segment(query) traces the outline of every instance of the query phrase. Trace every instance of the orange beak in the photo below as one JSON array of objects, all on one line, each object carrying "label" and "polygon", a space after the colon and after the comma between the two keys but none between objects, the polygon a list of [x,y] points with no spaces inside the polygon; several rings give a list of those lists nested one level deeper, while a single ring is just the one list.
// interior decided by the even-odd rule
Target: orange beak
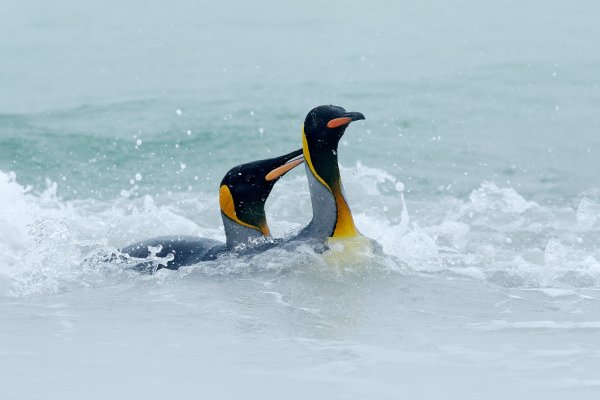
[{"label": "orange beak", "polygon": [[327,123],[327,127],[331,129],[339,127],[345,125],[349,124],[352,120],[350,117],[339,117],[341,118],[336,118],[331,120]]},{"label": "orange beak", "polygon": [[265,176],[265,180],[270,181],[277,179],[292,169],[304,162],[304,158],[301,154],[299,157],[295,158],[276,168],[271,171]]},{"label": "orange beak", "polygon": [[326,126],[331,129],[346,125],[353,121],[366,119],[362,113],[356,112],[349,112],[343,117],[336,118],[329,121]]}]

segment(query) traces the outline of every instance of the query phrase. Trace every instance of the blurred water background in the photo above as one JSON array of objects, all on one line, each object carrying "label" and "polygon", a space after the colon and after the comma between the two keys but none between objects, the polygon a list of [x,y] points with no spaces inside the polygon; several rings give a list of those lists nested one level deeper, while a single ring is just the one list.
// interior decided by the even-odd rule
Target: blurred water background
[{"label": "blurred water background", "polygon": [[[600,392],[600,67],[600,3],[593,1],[301,1],[62,1],[2,0],[0,6],[0,362],[0,394],[3,399],[140,397],[267,398],[488,398],[596,398]],[[333,103],[367,116],[347,130],[339,149],[344,184],[359,230],[382,244],[387,255],[352,258],[322,256],[307,248],[295,252],[271,251],[249,260],[231,258],[145,277],[102,260],[105,254],[136,239],[165,234],[191,234],[223,239],[217,200],[219,180],[232,165],[281,154],[300,147],[301,124],[311,107]],[[304,169],[298,168],[278,183],[266,206],[274,235],[283,236],[310,221],[311,211]]]}]

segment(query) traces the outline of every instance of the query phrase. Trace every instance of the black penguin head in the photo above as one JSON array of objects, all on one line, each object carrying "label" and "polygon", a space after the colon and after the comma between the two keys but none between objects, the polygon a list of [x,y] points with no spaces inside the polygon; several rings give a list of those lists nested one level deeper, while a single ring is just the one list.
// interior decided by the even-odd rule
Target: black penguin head
[{"label": "black penguin head", "polygon": [[279,157],[252,162],[236,166],[227,172],[220,185],[220,207],[223,214],[238,224],[261,231],[264,235],[269,236],[270,234],[266,219],[264,207],[267,199],[277,180],[286,173],[303,162],[302,149],[295,151]]},{"label": "black penguin head", "polygon": [[351,122],[365,119],[364,115],[359,112],[348,112],[343,108],[339,106],[329,105],[325,105],[314,108],[310,111],[306,117],[303,129],[303,143],[304,155],[308,163],[309,169],[331,189],[339,182],[339,168],[337,160],[337,156],[338,144],[346,129]]},{"label": "black penguin head", "polygon": [[348,125],[353,121],[365,119],[364,114],[357,112],[348,112],[343,108],[339,106],[329,105],[322,105],[311,110],[306,117],[304,124],[304,133],[309,144],[314,144],[321,143],[326,146],[335,146],[337,149],[337,144],[343,135]]}]

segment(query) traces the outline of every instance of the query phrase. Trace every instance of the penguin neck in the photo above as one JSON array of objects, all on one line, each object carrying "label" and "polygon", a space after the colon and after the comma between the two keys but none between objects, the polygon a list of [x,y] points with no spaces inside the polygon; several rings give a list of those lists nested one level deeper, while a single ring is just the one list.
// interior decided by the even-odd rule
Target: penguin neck
[{"label": "penguin neck", "polygon": [[221,212],[226,238],[226,244],[227,250],[234,250],[243,246],[251,246],[253,241],[258,241],[264,237],[263,233],[258,228],[254,228],[242,225],[231,219],[222,212]]},{"label": "penguin neck", "polygon": [[359,232],[355,226],[351,212],[344,194],[339,170],[337,150],[337,142],[333,145],[322,143],[318,146],[310,147],[303,131],[303,150],[306,163],[306,169],[309,180],[309,187],[313,212],[313,218],[307,229],[313,236],[324,240],[328,237],[344,238],[358,236]]}]

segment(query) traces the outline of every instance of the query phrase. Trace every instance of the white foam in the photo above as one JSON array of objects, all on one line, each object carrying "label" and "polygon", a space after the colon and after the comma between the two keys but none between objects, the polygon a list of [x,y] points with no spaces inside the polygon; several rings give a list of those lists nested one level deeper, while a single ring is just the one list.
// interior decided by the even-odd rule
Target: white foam
[{"label": "white foam", "polygon": [[501,188],[490,182],[483,182],[480,188],[472,191],[469,197],[473,210],[479,213],[497,212],[513,214],[521,214],[528,210],[539,207],[535,202],[527,201],[512,188]]},{"label": "white foam", "polygon": [[587,229],[600,230],[600,203],[596,202],[589,198],[583,197],[580,201],[576,211],[576,215],[577,223],[580,228]]},{"label": "white foam", "polygon": [[[483,279],[507,287],[548,288],[547,295],[558,294],[550,289],[600,288],[600,247],[598,243],[597,204],[588,198],[582,198],[576,209],[565,206],[543,206],[525,199],[512,188],[502,188],[485,181],[465,199],[444,196],[435,201],[415,201],[407,191],[396,191],[399,181],[387,172],[359,164],[351,168],[342,168],[345,187],[358,229],[365,235],[379,242],[386,253],[415,271],[437,274],[444,271],[477,280]],[[46,190],[38,194],[19,184],[14,174],[0,172],[0,275],[0,289],[5,293],[8,286],[15,294],[54,292],[75,285],[100,285],[104,275],[89,275],[94,268],[81,266],[82,261],[96,252],[106,252],[140,239],[169,234],[189,234],[224,240],[216,196],[212,193],[175,193],[170,195],[117,198],[105,201],[90,199],[65,201],[57,197],[58,185],[48,181]],[[304,225],[310,218],[310,201],[305,177],[300,175],[279,182],[266,205],[271,231],[277,236],[282,236]],[[275,256],[261,260],[263,268],[289,268],[291,264]],[[236,265],[240,260],[231,260],[219,273],[254,270],[251,265]],[[301,253],[293,261],[302,263],[309,253]],[[309,263],[323,262],[311,255]],[[378,260],[383,266],[388,261]]]},{"label": "white foam", "polygon": [[502,320],[496,320],[489,323],[480,323],[472,324],[470,325],[482,330],[493,330],[516,329],[558,329],[562,330],[575,329],[600,329],[600,321],[586,321],[580,322],[566,321],[562,322],[550,321],[533,321],[509,322]]}]

